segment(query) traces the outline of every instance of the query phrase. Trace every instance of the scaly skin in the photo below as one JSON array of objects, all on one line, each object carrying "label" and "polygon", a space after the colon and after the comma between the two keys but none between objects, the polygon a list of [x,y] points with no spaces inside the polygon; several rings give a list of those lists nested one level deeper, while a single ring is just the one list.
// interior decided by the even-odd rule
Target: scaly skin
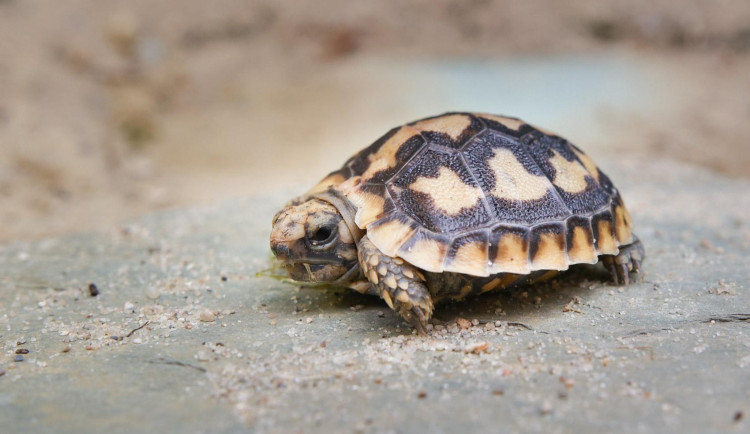
[{"label": "scaly skin", "polygon": [[431,295],[425,284],[425,277],[420,270],[399,258],[388,257],[379,251],[366,235],[358,242],[358,250],[359,260],[362,271],[378,294],[388,305],[392,309],[397,312],[422,334],[426,335],[426,326],[433,313],[433,303]]}]

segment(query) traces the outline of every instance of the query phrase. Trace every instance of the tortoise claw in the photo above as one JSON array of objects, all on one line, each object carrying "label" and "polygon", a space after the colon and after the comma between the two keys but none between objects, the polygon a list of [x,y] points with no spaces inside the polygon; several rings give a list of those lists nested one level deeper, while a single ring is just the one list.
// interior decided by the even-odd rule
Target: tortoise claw
[{"label": "tortoise claw", "polygon": [[619,283],[619,277],[612,256],[606,256],[601,259],[603,264],[610,274],[611,278],[616,284]]},{"label": "tortoise claw", "polygon": [[628,265],[626,264],[617,264],[619,265],[618,270],[618,274],[620,278],[620,282],[625,286],[629,285],[629,272]]},{"label": "tortoise claw", "polygon": [[426,328],[427,320],[421,308],[414,306],[411,309],[410,323],[417,331],[420,336],[426,336],[427,332]]}]

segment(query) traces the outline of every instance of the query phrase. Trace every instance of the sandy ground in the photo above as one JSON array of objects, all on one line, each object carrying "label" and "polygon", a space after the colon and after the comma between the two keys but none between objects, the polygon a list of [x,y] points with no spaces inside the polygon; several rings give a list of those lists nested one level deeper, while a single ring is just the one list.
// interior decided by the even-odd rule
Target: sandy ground
[{"label": "sandy ground", "polygon": [[[0,4],[0,241],[30,239],[104,226],[156,209],[217,201],[311,182],[395,124],[454,108],[477,109],[522,116],[557,130],[598,156],[618,152],[668,156],[742,178],[750,164],[750,65],[749,6],[745,1],[723,1],[720,8],[710,1],[605,2],[418,1],[402,7],[399,2],[358,3],[327,1],[323,3],[224,1],[208,3],[197,1],[164,2],[30,1],[5,0]],[[575,64],[577,58],[618,59],[653,78],[653,92],[626,107],[604,87],[588,123],[601,133],[592,134],[567,121],[580,108],[573,98],[568,108],[553,104],[570,79],[554,81],[545,62],[564,59]],[[475,71],[476,62],[501,62],[478,77],[488,89],[513,89],[525,74],[501,78],[519,64],[542,62],[535,71],[554,86],[554,97],[530,90],[490,99],[478,92],[470,98],[445,98],[445,92],[461,93],[460,70]],[[620,69],[602,73],[616,84]]]},{"label": "sandy ground", "polygon": [[349,291],[299,287],[254,274],[268,267],[267,218],[287,197],[279,194],[195,208],[152,213],[106,231],[76,234],[35,242],[16,242],[0,247],[0,307],[0,368],[0,419],[8,432],[62,433],[111,432],[408,433],[494,432],[665,433],[747,432],[750,422],[750,280],[747,252],[750,248],[749,183],[662,158],[628,156],[601,159],[626,198],[647,251],[644,279],[625,288],[610,284],[603,269],[586,267],[554,281],[511,292],[495,292],[438,307],[426,338],[419,336],[381,300]]}]

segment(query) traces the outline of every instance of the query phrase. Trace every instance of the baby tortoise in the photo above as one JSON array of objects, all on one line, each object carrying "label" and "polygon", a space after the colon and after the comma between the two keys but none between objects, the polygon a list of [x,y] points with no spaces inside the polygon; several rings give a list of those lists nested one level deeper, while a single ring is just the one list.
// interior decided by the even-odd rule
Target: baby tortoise
[{"label": "baby tortoise", "polygon": [[631,230],[632,220],[615,186],[585,153],[564,139],[514,118],[478,113],[449,113],[397,127],[354,156],[305,194],[293,200],[274,216],[270,247],[291,278],[298,281],[331,283],[380,297],[424,335],[435,304],[445,299],[461,299],[469,295],[545,280],[574,264],[602,262],[616,283],[629,284],[629,272],[639,273],[645,256],[643,246]]}]

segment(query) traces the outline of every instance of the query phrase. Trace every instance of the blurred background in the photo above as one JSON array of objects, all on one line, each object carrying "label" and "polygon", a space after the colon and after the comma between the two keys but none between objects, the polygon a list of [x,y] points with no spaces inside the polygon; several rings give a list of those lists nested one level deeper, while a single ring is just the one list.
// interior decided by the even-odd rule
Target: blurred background
[{"label": "blurred background", "polygon": [[154,210],[278,192],[301,191],[392,127],[422,117],[455,110],[484,111],[521,117],[571,139],[599,160],[630,156],[673,159],[738,177],[750,177],[750,3],[746,0],[495,0],[346,1],[134,0],[0,0],[0,242],[27,240],[109,225]]}]

